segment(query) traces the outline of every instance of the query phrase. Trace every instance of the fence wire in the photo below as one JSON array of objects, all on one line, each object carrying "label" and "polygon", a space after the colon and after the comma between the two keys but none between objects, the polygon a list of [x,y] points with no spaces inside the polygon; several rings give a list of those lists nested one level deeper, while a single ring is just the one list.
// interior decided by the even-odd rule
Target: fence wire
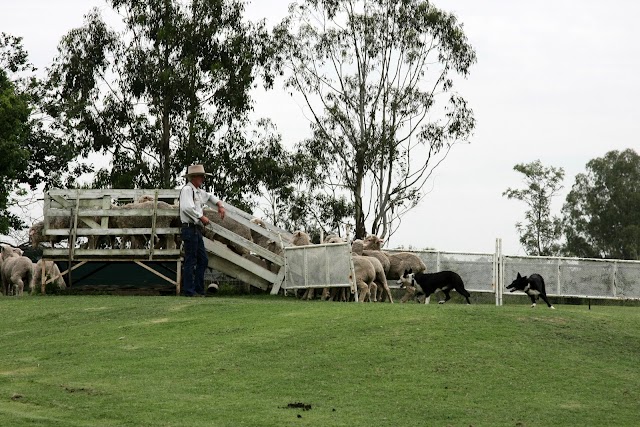
[{"label": "fence wire", "polygon": [[[640,261],[587,259],[560,257],[505,256],[498,252],[494,254],[463,253],[432,251],[385,250],[390,253],[409,252],[421,257],[427,268],[427,272],[450,270],[459,274],[465,283],[465,288],[471,292],[500,293],[520,274],[526,276],[536,273],[541,275],[545,280],[547,295],[563,297],[576,297],[598,299],[640,299]],[[298,288],[344,286],[350,286],[351,263],[350,258],[350,246],[345,244],[285,247],[286,278],[284,288]],[[390,281],[389,286],[394,287],[396,281]],[[495,300],[501,304],[501,296]],[[496,279],[497,286],[493,286]]]},{"label": "fence wire", "polygon": [[347,243],[335,244],[300,246],[285,247],[285,281],[283,285],[283,289],[332,287],[342,287],[351,286],[351,246]]}]

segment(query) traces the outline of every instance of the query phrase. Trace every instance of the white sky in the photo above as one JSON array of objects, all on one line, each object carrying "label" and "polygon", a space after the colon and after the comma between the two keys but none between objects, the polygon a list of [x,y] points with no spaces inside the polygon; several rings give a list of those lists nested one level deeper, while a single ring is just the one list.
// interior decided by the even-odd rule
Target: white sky
[{"label": "white sky", "polygon": [[[565,168],[564,192],[555,200],[554,213],[558,214],[577,173],[584,172],[586,162],[611,150],[632,148],[640,152],[640,108],[637,101],[640,97],[640,25],[640,2],[625,0],[598,1],[594,0],[542,0],[535,2],[496,0],[434,0],[437,7],[456,14],[479,57],[467,80],[457,83],[457,91],[464,96],[475,113],[478,125],[469,143],[456,146],[436,172],[434,180],[427,185],[431,190],[418,207],[404,217],[399,231],[391,238],[389,246],[433,247],[440,250],[467,252],[493,252],[496,238],[503,238],[503,251],[507,254],[523,254],[514,224],[523,219],[524,204],[501,196],[506,187],[522,187],[521,175],[512,170],[514,165],[540,159],[544,165]],[[110,10],[102,0],[0,0],[0,31],[22,37],[32,63],[42,69],[52,62],[59,39],[71,29],[82,25],[84,14],[97,5],[109,16]],[[256,94],[256,114],[273,119],[286,144],[292,144],[309,135],[309,128],[300,105],[278,86],[272,92]],[[255,1],[247,6],[247,19],[266,18],[269,24],[275,24],[285,16],[290,0]]]}]

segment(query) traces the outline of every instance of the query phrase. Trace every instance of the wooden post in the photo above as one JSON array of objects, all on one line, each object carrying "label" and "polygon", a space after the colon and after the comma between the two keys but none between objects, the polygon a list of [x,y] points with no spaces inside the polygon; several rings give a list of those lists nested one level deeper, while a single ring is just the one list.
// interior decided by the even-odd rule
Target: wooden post
[{"label": "wooden post", "polygon": [[182,270],[182,257],[179,257],[177,261],[176,280],[176,295],[179,296],[181,291]]},{"label": "wooden post", "polygon": [[157,207],[158,199],[158,191],[156,188],[154,196],[154,201],[152,217],[152,223],[151,232],[150,245],[149,260],[152,260],[153,258],[155,248],[156,232]]},{"label": "wooden post", "polygon": [[74,213],[73,218],[73,227],[70,234],[68,242],[69,248],[69,287],[73,286],[72,285],[72,273],[71,275],[72,267],[72,262],[74,258],[75,243],[78,217],[79,203],[80,199],[78,190],[76,190],[76,200],[75,213],[73,209],[72,212]]},{"label": "wooden post", "polygon": [[41,294],[44,295],[46,291],[46,274],[45,276],[46,268],[46,261],[43,257],[41,260],[42,261],[41,270]]}]

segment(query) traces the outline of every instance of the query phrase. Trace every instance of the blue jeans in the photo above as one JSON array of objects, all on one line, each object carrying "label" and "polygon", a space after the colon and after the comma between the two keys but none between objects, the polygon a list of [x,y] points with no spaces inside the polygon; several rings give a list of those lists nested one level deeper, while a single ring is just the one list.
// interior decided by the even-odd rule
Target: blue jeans
[{"label": "blue jeans", "polygon": [[183,293],[187,296],[192,296],[198,294],[205,295],[204,284],[204,273],[208,263],[208,258],[204,246],[202,234],[199,227],[182,227],[181,231],[181,235],[184,246],[183,283]]}]

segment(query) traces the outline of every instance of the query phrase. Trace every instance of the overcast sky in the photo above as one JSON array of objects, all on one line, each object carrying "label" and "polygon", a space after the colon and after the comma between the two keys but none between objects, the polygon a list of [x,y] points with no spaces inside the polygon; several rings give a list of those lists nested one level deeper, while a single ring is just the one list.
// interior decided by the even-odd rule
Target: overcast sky
[{"label": "overcast sky", "polygon": [[[524,204],[501,196],[506,188],[522,186],[521,175],[512,170],[514,165],[540,159],[545,166],[563,167],[565,171],[564,189],[553,205],[557,215],[577,173],[583,172],[588,161],[609,151],[630,148],[640,151],[640,108],[637,101],[640,97],[640,25],[640,2],[625,0],[598,1],[594,0],[542,0],[537,2],[485,0],[435,0],[435,6],[456,14],[479,58],[466,81],[457,84],[457,91],[464,96],[475,113],[477,127],[469,143],[455,146],[427,186],[430,191],[418,207],[404,217],[400,229],[389,241],[390,248],[400,245],[460,252],[493,252],[496,238],[502,238],[505,254],[523,254],[514,224],[523,219]],[[82,25],[83,15],[96,5],[109,17],[111,11],[102,0],[0,0],[0,31],[22,37],[32,63],[42,69],[52,62],[59,39],[71,29]],[[310,134],[302,107],[279,88],[266,94],[256,94],[256,114],[272,118],[286,143],[294,143]],[[253,1],[247,8],[247,18],[254,20],[266,17],[268,24],[275,24],[285,16],[289,0]]]}]

